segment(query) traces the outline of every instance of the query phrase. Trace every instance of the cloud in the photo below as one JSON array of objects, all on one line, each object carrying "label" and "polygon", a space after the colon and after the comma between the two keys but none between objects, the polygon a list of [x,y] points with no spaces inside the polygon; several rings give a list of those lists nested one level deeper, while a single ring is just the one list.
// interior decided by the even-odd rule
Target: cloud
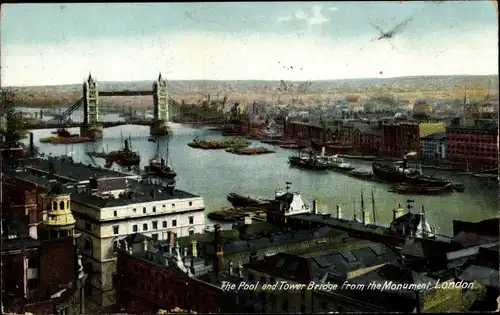
[{"label": "cloud", "polygon": [[277,17],[279,18],[277,20],[280,22],[287,22],[292,20],[293,18],[292,14],[290,12],[288,15],[284,16]]},{"label": "cloud", "polygon": [[339,8],[335,7],[330,7],[328,10],[333,12],[338,11],[339,11]]},{"label": "cloud", "polygon": [[320,25],[325,23],[330,20],[323,14],[321,6],[313,6],[310,11],[310,13],[306,13],[305,11],[300,9],[293,12],[285,16],[279,17],[277,21],[283,22],[287,22],[295,20],[301,20],[305,22],[310,25]]},{"label": "cloud", "polygon": [[[160,70],[170,80],[312,80],[378,77],[381,70],[386,76],[441,75],[463,74],[480,75],[493,73],[498,67],[497,29],[480,31],[468,31],[408,40],[395,38],[393,42],[397,49],[393,50],[389,43],[381,41],[369,43],[373,36],[334,39],[317,35],[296,37],[262,33],[229,33],[203,32],[163,33],[140,38],[119,40],[87,40],[70,42],[58,45],[10,44],[1,46],[2,63],[1,74],[2,84],[6,86],[19,85],[50,85],[80,83],[90,70],[99,81],[118,81],[153,80]],[[293,71],[283,69],[283,65],[300,65],[304,71]]]},{"label": "cloud", "polygon": [[322,12],[322,7],[320,6],[314,6],[311,10],[312,14],[308,20],[308,23],[312,25],[318,25],[323,24],[329,21],[329,18],[325,17]]}]

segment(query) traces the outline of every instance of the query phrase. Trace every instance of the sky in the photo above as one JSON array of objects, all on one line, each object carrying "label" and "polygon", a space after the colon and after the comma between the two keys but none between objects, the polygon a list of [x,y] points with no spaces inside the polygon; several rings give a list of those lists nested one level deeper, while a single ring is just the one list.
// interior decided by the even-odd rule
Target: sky
[{"label": "sky", "polygon": [[[251,2],[198,3],[56,4],[3,4],[1,12],[1,85],[9,86],[55,85],[81,83],[90,72],[99,81],[123,81],[154,80],[160,71],[169,80],[320,80],[430,75],[475,75],[498,74],[498,32],[497,13],[491,0],[476,1],[378,2]],[[391,39],[377,39],[384,32],[388,32],[404,20],[408,20]]]}]

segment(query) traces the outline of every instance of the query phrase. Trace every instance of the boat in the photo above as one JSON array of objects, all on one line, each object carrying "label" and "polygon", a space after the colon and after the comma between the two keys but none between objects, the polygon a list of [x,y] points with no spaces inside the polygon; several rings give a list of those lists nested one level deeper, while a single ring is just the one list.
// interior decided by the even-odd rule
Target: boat
[{"label": "boat", "polygon": [[169,152],[169,137],[167,134],[167,150],[166,159],[161,157],[160,156],[160,141],[156,140],[156,150],[155,154],[153,158],[149,160],[149,165],[145,167],[146,171],[157,175],[165,178],[172,179],[177,175],[172,166],[170,166],[168,162]]},{"label": "boat", "polygon": [[454,190],[454,186],[451,183],[444,186],[439,186],[417,185],[411,185],[403,183],[401,184],[397,184],[395,188],[395,192],[402,194],[414,194],[431,195],[435,195],[452,192]]},{"label": "boat", "polygon": [[148,142],[156,142],[156,139],[154,137],[150,137],[149,139],[148,137]]},{"label": "boat", "polygon": [[59,128],[55,131],[51,132],[52,134],[57,135],[60,137],[70,137],[71,135],[69,131],[66,130],[68,129],[63,128]]},{"label": "boat", "polygon": [[268,144],[277,145],[281,143],[282,141],[279,139],[264,139],[260,140],[261,143]]},{"label": "boat", "polygon": [[451,183],[448,179],[438,178],[423,175],[421,169],[409,168],[406,156],[402,162],[396,162],[392,164],[386,164],[378,162],[373,162],[372,167],[374,176],[379,179],[389,182],[394,183],[409,183],[417,185],[422,184],[431,185],[437,187],[442,187],[447,185]]},{"label": "boat", "polygon": [[130,142],[131,142],[130,136],[129,139],[124,139],[124,146],[121,150],[109,152],[107,156],[106,160],[110,162],[115,162],[123,166],[131,166],[136,165],[140,163],[140,157],[138,153],[132,150]]},{"label": "boat", "polygon": [[368,180],[373,179],[373,173],[368,171],[361,171],[354,170],[347,172],[347,175],[357,178],[362,179]]},{"label": "boat", "polygon": [[227,200],[235,207],[247,207],[254,206],[252,207],[263,206],[269,204],[269,201],[263,200],[256,198],[247,197],[245,196],[234,193],[229,193],[227,196]]},{"label": "boat", "polygon": [[94,151],[89,151],[85,153],[90,156],[100,158],[107,158],[108,154],[108,153],[105,152],[104,147],[102,147],[101,152],[97,152],[94,148]]},{"label": "boat", "polygon": [[464,192],[465,190],[465,185],[461,184],[453,184],[452,187],[453,185],[453,190],[459,192]]},{"label": "boat", "polygon": [[329,169],[330,169],[343,172],[347,172],[351,171],[355,169],[355,167],[350,164],[346,162],[341,158],[340,158],[336,155],[329,156],[325,155],[325,147],[322,147],[321,151],[321,155],[315,157],[318,161],[327,165]]},{"label": "boat", "polygon": [[289,163],[293,166],[309,169],[316,170],[327,170],[330,166],[319,161],[312,157],[290,156],[289,159]]}]

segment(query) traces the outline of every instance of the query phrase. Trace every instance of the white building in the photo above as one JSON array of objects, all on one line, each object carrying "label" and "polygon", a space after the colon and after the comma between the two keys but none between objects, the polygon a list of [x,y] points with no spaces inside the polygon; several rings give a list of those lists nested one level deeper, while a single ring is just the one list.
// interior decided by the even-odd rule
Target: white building
[{"label": "white building", "polygon": [[203,198],[189,193],[172,188],[115,178],[111,179],[102,178],[90,182],[90,189],[76,192],[72,197],[72,210],[76,220],[76,231],[81,234],[79,246],[82,252],[83,258],[88,268],[92,266],[92,272],[89,276],[89,280],[99,305],[105,306],[114,304],[114,293],[112,283],[112,275],[116,270],[116,259],[115,255],[118,241],[134,233],[140,233],[158,240],[168,239],[168,231],[172,231],[180,237],[202,232],[205,226],[204,205]]},{"label": "white building", "polygon": [[434,133],[421,138],[421,156],[423,160],[432,161],[443,161],[446,159],[447,151],[447,140],[445,132],[437,132],[439,133]]}]

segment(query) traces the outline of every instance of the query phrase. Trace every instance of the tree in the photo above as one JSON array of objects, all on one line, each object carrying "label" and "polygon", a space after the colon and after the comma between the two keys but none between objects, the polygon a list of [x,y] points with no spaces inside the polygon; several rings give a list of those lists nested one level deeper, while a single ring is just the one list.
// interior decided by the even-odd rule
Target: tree
[{"label": "tree", "polygon": [[17,144],[18,141],[26,136],[27,130],[23,121],[21,115],[16,114],[15,109],[15,93],[10,89],[2,88],[0,91],[0,102],[1,106],[0,113],[3,119],[6,119],[6,124],[5,137],[6,143],[11,144]]}]

